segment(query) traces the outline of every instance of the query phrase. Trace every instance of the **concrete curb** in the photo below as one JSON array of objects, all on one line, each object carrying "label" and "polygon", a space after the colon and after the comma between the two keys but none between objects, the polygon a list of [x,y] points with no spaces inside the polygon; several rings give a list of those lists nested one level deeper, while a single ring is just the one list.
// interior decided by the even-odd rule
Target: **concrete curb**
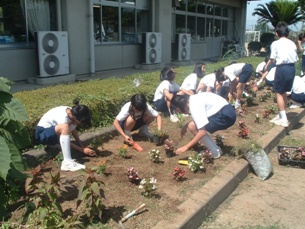
[{"label": "concrete curb", "polygon": [[[208,216],[220,206],[231,194],[236,188],[247,176],[251,168],[248,162],[242,158],[234,161],[221,171],[219,174],[209,181],[200,189],[192,195],[191,195],[189,199],[182,203],[179,207],[181,214],[171,221],[161,221],[151,229],[197,229]],[[305,109],[298,108],[300,109],[295,109],[287,114],[290,124],[287,128],[276,126],[266,133],[262,138],[258,140],[262,145],[266,153],[269,153],[273,148],[277,146],[281,139],[290,132],[293,128],[305,115]],[[54,154],[50,154],[49,150],[54,152],[54,148],[51,150],[47,148],[43,150],[34,150],[23,153],[26,160],[27,160],[29,165],[34,166],[38,165],[42,158],[45,160],[47,154],[49,159],[50,158],[54,157]],[[81,140],[88,144],[95,138],[103,135],[112,136],[119,135],[112,125],[111,127],[107,127],[100,131],[85,133],[80,136]],[[57,146],[58,151],[59,153],[59,149]]]},{"label": "concrete curb", "polygon": [[[218,208],[221,203],[227,199],[236,188],[247,176],[250,170],[250,164],[245,160],[241,159],[232,162],[216,176],[205,184],[204,186],[195,193],[186,201],[179,206],[181,214],[172,221],[161,221],[155,226],[152,229],[193,229],[197,229],[202,223],[212,212]],[[290,121],[290,125],[286,128],[278,126],[273,127],[269,132],[257,141],[261,142],[266,153],[269,153],[273,148],[277,146],[281,139],[290,132],[290,131],[305,115],[305,109],[294,109],[295,112],[290,112],[287,116]]]}]

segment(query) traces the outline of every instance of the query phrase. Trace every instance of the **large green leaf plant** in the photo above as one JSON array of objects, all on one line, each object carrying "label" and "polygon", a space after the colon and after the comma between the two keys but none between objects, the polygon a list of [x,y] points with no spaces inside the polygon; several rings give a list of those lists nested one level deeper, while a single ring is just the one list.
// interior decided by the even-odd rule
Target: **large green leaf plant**
[{"label": "large green leaf plant", "polygon": [[11,86],[13,82],[6,79],[7,78],[0,77],[0,219],[4,217],[6,205],[10,198],[10,188],[12,183],[18,183],[24,179],[23,171],[25,170],[26,166],[22,156],[22,150],[31,144],[29,135],[27,130],[22,123],[23,122],[28,120],[28,115],[22,103],[10,93]]}]

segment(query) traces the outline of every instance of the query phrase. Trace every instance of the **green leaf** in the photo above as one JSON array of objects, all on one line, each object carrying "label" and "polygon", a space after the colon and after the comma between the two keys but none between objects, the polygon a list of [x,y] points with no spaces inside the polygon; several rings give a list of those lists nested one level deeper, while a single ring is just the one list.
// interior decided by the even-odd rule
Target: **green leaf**
[{"label": "green leaf", "polygon": [[26,168],[23,158],[21,154],[20,150],[18,150],[14,144],[10,143],[8,143],[9,149],[10,151],[10,155],[11,161],[13,165],[16,169],[20,171],[24,171]]},{"label": "green leaf", "polygon": [[[31,145],[31,143],[29,135],[27,129],[20,123],[16,121],[10,121],[6,122],[3,120],[2,119],[2,123],[0,119],[0,135],[7,139],[7,141],[11,142],[16,145],[17,148],[21,149]],[[1,120],[1,116],[0,118]]]},{"label": "green leaf", "polygon": [[18,99],[13,97],[10,93],[2,92],[0,90],[0,119],[6,119],[18,121],[25,121],[29,120],[28,115],[23,105]]},{"label": "green leaf", "polygon": [[13,83],[13,81],[11,81],[3,77],[0,77],[0,91],[9,92],[10,92],[11,86]]},{"label": "green leaf", "polygon": [[10,149],[5,139],[1,136],[0,137],[0,159],[1,157],[0,164],[0,177],[6,180],[8,172],[10,168],[11,159],[10,156]]},{"label": "green leaf", "polygon": [[94,193],[99,196],[100,196],[100,190],[99,186],[97,182],[93,182],[91,185],[91,188]]}]

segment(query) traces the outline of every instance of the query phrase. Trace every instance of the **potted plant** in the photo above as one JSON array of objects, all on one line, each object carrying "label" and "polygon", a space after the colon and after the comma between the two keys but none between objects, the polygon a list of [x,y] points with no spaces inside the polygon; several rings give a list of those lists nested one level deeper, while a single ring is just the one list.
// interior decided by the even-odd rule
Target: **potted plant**
[{"label": "potted plant", "polygon": [[164,143],[165,139],[169,138],[168,137],[168,135],[162,130],[160,130],[156,129],[154,133],[153,140],[153,141],[156,145],[160,145]]}]

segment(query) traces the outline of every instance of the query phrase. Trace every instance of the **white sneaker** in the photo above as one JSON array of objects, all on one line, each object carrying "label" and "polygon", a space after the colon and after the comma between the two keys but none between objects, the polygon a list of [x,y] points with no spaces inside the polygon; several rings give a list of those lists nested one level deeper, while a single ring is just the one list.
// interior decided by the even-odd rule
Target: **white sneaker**
[{"label": "white sneaker", "polygon": [[293,104],[288,107],[292,109],[296,108],[300,108],[301,106],[294,104]]},{"label": "white sneaker", "polygon": [[139,131],[138,134],[144,136],[146,136],[148,138],[152,138],[154,135],[153,134],[149,132],[148,128],[145,124],[145,126],[142,126]]},{"label": "white sneaker", "polygon": [[289,125],[289,121],[288,120],[284,120],[280,119],[274,122],[274,123],[279,126],[286,127],[290,126]]},{"label": "white sneaker", "polygon": [[170,115],[170,121],[174,123],[179,121],[179,120],[176,114],[172,115]]},{"label": "white sneaker", "polygon": [[280,120],[280,119],[279,115],[276,115],[275,118],[274,118],[268,122],[274,123],[279,120]]},{"label": "white sneaker", "polygon": [[247,92],[243,91],[243,95],[247,97],[249,97],[249,94]]},{"label": "white sneaker", "polygon": [[212,157],[215,159],[217,159],[221,157],[222,153],[222,152],[221,148],[218,148],[216,152],[212,152]]},{"label": "white sneaker", "polygon": [[73,158],[73,160],[66,162],[63,161],[61,166],[61,170],[66,171],[75,171],[83,169],[87,168],[85,167],[87,166],[77,163]]},{"label": "white sneaker", "polygon": [[291,104],[289,108],[298,108],[302,107],[303,104],[296,102],[292,100],[290,100],[292,104],[292,106]]}]

